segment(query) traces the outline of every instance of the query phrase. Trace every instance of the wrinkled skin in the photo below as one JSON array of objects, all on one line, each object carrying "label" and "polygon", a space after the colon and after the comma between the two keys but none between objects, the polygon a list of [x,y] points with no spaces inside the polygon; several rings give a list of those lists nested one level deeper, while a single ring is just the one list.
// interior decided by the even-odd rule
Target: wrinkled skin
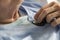
[{"label": "wrinkled skin", "polygon": [[4,23],[10,23],[18,19],[20,15],[18,14],[18,10],[21,5],[23,1],[24,0],[0,0],[0,25],[2,23],[6,24]]},{"label": "wrinkled skin", "polygon": [[41,24],[43,20],[44,22],[46,19],[46,22],[51,24],[51,25],[55,27],[56,26],[60,24],[60,4],[55,2],[52,2],[44,6],[36,13],[35,17],[34,17],[37,24],[40,23]]},{"label": "wrinkled skin", "polygon": [[[47,21],[45,22],[49,23],[53,26],[59,25],[60,23],[60,5],[59,4],[55,2],[51,2],[51,3],[44,6],[38,11],[34,17],[37,24],[38,23],[42,23],[42,21]],[[4,23],[4,24],[13,22],[19,18],[21,16],[18,14],[18,10],[21,5],[23,1],[24,0],[0,0],[0,24]]]}]

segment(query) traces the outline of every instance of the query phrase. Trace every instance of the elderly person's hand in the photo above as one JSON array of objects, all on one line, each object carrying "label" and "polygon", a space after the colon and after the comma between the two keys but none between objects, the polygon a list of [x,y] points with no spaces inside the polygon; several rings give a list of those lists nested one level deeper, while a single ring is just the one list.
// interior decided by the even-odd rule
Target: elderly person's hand
[{"label": "elderly person's hand", "polygon": [[0,23],[9,23],[15,21],[17,18],[18,20],[18,16],[19,18],[18,10],[20,6],[23,1],[24,0],[0,0]]},{"label": "elderly person's hand", "polygon": [[55,27],[55,26],[60,24],[60,8],[59,4],[55,2],[51,2],[51,3],[44,6],[38,11],[34,18],[35,18],[36,24],[39,24],[37,23],[42,24],[43,23],[44,24],[49,23],[53,26]]}]

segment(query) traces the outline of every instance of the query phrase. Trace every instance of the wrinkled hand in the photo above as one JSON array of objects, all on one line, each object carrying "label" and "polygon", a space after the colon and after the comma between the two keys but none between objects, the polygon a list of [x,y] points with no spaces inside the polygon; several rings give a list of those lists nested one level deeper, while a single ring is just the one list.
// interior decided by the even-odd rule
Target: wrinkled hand
[{"label": "wrinkled hand", "polygon": [[55,2],[52,2],[42,7],[37,13],[34,18],[35,18],[36,24],[39,24],[37,23],[42,24],[43,23],[44,24],[49,23],[53,26],[55,27],[56,26],[60,24],[60,5],[59,4]]}]

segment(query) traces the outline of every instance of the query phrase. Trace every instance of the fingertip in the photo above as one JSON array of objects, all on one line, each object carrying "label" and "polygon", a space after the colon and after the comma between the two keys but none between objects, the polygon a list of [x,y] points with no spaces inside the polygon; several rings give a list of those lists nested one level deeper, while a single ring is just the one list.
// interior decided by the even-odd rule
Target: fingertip
[{"label": "fingertip", "polygon": [[55,19],[52,23],[51,21],[51,24],[54,28],[55,27],[60,24],[60,18]]}]

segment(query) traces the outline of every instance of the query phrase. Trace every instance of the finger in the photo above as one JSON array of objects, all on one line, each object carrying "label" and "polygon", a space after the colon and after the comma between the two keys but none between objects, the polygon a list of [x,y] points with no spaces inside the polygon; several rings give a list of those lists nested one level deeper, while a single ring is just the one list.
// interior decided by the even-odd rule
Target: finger
[{"label": "finger", "polygon": [[53,22],[51,22],[51,24],[54,28],[55,27],[60,24],[60,17],[56,19],[55,18]]},{"label": "finger", "polygon": [[36,21],[39,15],[40,13],[41,15],[42,10],[50,7],[54,5],[55,3],[56,2],[51,2],[51,3],[44,6],[38,11],[34,17],[34,18]]},{"label": "finger", "polygon": [[38,18],[38,22],[41,23],[46,16],[51,13],[60,9],[60,7],[56,4],[53,6],[43,10],[41,13]]},{"label": "finger", "polygon": [[45,9],[51,7],[56,4],[58,4],[56,2],[52,2],[42,7],[42,9]]},{"label": "finger", "polygon": [[47,15],[46,20],[49,24],[50,23],[52,19],[57,17],[60,16],[60,11],[58,11]]}]

